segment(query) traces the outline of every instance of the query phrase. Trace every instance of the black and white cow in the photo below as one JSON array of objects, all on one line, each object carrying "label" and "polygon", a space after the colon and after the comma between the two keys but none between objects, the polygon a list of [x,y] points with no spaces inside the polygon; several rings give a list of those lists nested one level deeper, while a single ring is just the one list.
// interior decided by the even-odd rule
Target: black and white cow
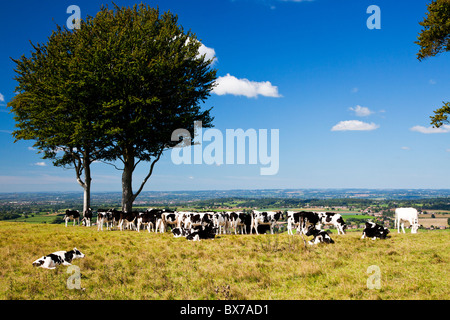
[{"label": "black and white cow", "polygon": [[85,227],[90,227],[91,225],[91,220],[93,215],[92,210],[91,208],[87,208],[89,209],[83,212],[82,225],[87,226]]},{"label": "black and white cow", "polygon": [[211,223],[207,225],[203,225],[192,228],[191,229],[189,233],[186,237],[187,240],[199,241],[202,240],[210,239],[214,239],[216,234],[216,229]]},{"label": "black and white cow", "polygon": [[228,230],[229,224],[229,215],[224,212],[217,212],[213,214],[212,218],[214,227],[218,228],[217,229],[218,234],[222,234],[220,233],[226,234]]},{"label": "black and white cow", "polygon": [[386,239],[389,232],[390,231],[386,228],[380,225],[370,221],[369,221],[365,223],[365,228],[362,235],[361,239],[363,239],[367,237],[372,239],[373,240],[378,239],[376,238],[382,239]]},{"label": "black and white cow", "polygon": [[287,230],[289,235],[293,235],[293,229],[297,229],[299,232],[300,228],[300,222],[302,214],[302,212],[287,211]]},{"label": "black and white cow", "polygon": [[203,212],[197,213],[193,212],[186,217],[184,225],[185,225],[185,228],[191,228],[199,226],[205,226],[209,224],[212,224],[212,219],[214,212]]},{"label": "black and white cow", "polygon": [[186,229],[183,227],[176,227],[172,229],[172,234],[173,234],[175,238],[181,237],[185,237],[189,235],[191,230],[192,229]]},{"label": "black and white cow", "polygon": [[106,223],[107,230],[111,230],[111,229],[113,222],[113,217],[112,213],[110,209],[97,209],[97,230],[100,231],[100,230],[103,231],[103,224]]},{"label": "black and white cow", "polygon": [[160,227],[161,233],[164,233],[169,225],[173,228],[178,225],[178,213],[173,211],[168,210],[164,210],[162,213]]},{"label": "black and white cow", "polygon": [[295,228],[297,229],[297,232],[301,232],[305,235],[311,225],[316,228],[320,229],[320,218],[318,214],[314,212],[304,211],[299,212],[287,211],[287,223],[288,234],[293,234],[292,229]]},{"label": "black and white cow", "polygon": [[[334,225],[338,232],[338,234],[345,234],[344,230],[348,227],[347,226],[344,221],[341,215],[336,213],[330,212],[318,212],[319,218],[319,223],[325,225]],[[321,228],[320,225],[319,228]]]},{"label": "black and white cow", "polygon": [[140,212],[134,211],[130,212],[121,212],[120,216],[119,217],[118,227],[120,231],[122,231],[124,227],[124,223],[125,224],[125,228],[130,229],[136,229],[135,221],[139,213]]},{"label": "black and white cow", "polygon": [[270,227],[270,233],[273,234],[273,229],[276,223],[283,218],[282,212],[280,211],[274,211],[262,212],[255,210],[252,213],[252,221],[251,223],[252,227],[251,232],[253,232],[253,228],[255,230],[256,234],[260,234],[258,232],[258,226],[261,225],[269,225]]},{"label": "black and white cow", "polygon": [[147,225],[147,229],[149,233],[152,230],[156,230],[157,221],[161,221],[162,217],[163,210],[159,209],[154,209],[150,208],[143,212],[139,212],[139,214],[137,218],[137,230],[139,233],[140,229],[140,225]]},{"label": "black and white cow", "polygon": [[312,226],[309,226],[305,234],[307,236],[313,236],[314,238],[307,243],[311,245],[312,245],[320,243],[325,243],[330,244],[334,243],[334,242],[330,236],[326,231],[319,229],[318,229],[314,226],[310,225]]},{"label": "black and white cow", "polygon": [[65,226],[66,228],[69,220],[73,220],[73,226],[75,226],[75,222],[77,221],[79,226],[80,222],[80,214],[78,210],[66,210],[63,220],[65,221]]},{"label": "black and white cow", "polygon": [[58,265],[70,266],[72,261],[73,260],[79,258],[84,258],[85,255],[75,248],[70,251],[59,251],[49,254],[38,259],[31,264],[36,267],[40,267],[48,269],[55,269]]},{"label": "black and white cow", "polygon": [[247,234],[248,229],[247,226],[250,225],[251,227],[251,215],[243,212],[242,211],[239,211],[235,212],[226,212],[229,218],[229,223],[232,229],[233,227],[236,235],[239,227],[239,229],[241,234]]}]

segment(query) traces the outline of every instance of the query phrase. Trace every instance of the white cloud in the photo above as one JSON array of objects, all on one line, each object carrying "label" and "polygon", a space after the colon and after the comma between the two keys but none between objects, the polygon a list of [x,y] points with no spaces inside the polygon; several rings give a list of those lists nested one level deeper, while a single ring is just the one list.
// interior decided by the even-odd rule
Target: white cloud
[{"label": "white cloud", "polygon": [[38,162],[33,165],[40,166],[46,166],[46,163],[44,162]]},{"label": "white cloud", "polygon": [[332,127],[331,131],[370,131],[379,128],[379,126],[374,123],[367,123],[357,120],[348,120],[346,121],[340,121],[339,123]]},{"label": "white cloud", "polygon": [[411,128],[409,129],[412,131],[421,133],[425,134],[442,133],[446,133],[450,132],[450,125],[444,125],[438,128],[432,127],[433,126],[427,127],[426,127],[418,125]]},{"label": "white cloud", "polygon": [[203,44],[202,43],[199,49],[199,56],[204,55],[207,60],[213,60],[212,63],[213,65],[216,61],[217,63],[216,53],[215,55],[215,50],[212,48],[207,47]]},{"label": "white cloud", "polygon": [[27,149],[31,151],[35,151],[36,149],[32,147],[27,147]]},{"label": "white cloud", "polygon": [[435,81],[437,80],[431,79],[429,80],[429,84],[434,85],[438,82]]},{"label": "white cloud", "polygon": [[253,98],[259,95],[269,97],[282,97],[278,92],[278,87],[273,85],[268,81],[257,82],[246,79],[239,79],[229,74],[225,75],[227,76],[219,77],[216,81],[216,86],[213,90],[213,93],[220,95],[230,94],[239,96],[240,95],[245,96],[249,98]]},{"label": "white cloud", "polygon": [[404,146],[400,148],[403,150],[410,150],[410,147]]},{"label": "white cloud", "polygon": [[352,88],[351,92],[353,93],[357,93],[359,90],[359,88],[355,87],[353,88]]},{"label": "white cloud", "polygon": [[4,95],[0,93],[0,102],[4,102],[5,101],[4,96]]},{"label": "white cloud", "polygon": [[374,113],[374,112],[369,109],[370,108],[359,106],[361,105],[358,105],[354,108],[350,107],[349,110],[354,111],[356,116],[363,117],[369,116],[370,115]]}]

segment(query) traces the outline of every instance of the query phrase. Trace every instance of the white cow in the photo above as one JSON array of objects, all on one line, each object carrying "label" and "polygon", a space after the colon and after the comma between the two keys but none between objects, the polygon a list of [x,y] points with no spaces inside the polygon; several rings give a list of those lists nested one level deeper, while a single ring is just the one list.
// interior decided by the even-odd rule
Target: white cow
[{"label": "white cow", "polygon": [[404,222],[409,222],[411,226],[411,233],[417,233],[417,229],[419,228],[418,217],[418,213],[416,209],[414,208],[399,208],[395,209],[395,218],[394,227],[396,226],[398,230],[398,233],[400,233],[400,223],[403,233],[405,233],[404,226]]}]

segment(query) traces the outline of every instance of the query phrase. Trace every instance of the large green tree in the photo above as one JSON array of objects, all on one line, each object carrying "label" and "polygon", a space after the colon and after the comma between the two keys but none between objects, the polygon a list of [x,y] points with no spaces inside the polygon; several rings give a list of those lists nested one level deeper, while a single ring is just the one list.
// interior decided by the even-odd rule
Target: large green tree
[{"label": "large green tree", "polygon": [[[142,5],[131,8],[115,8],[115,10],[103,10],[92,20],[87,23],[94,29],[102,32],[95,39],[104,49],[103,59],[97,63],[107,74],[109,84],[106,88],[104,108],[106,118],[110,122],[107,134],[113,144],[106,159],[113,160],[119,159],[122,163],[122,210],[130,211],[134,200],[139,194],[153,171],[154,166],[165,150],[176,145],[178,141],[171,141],[172,131],[181,128],[189,130],[194,138],[194,121],[202,121],[204,127],[211,127],[212,121],[209,109],[202,111],[201,106],[212,90],[216,76],[216,70],[211,68],[212,61],[199,54],[200,43],[191,31],[186,32],[178,22],[177,16],[167,11],[160,15],[159,10]],[[148,172],[144,179],[137,187],[137,191],[133,191],[132,176],[137,164],[143,161],[149,163]]]},{"label": "large green tree", "polygon": [[35,140],[34,146],[43,154],[43,159],[52,159],[55,166],[70,167],[75,169],[76,179],[84,190],[84,212],[90,207],[91,173],[90,166],[93,161],[101,159],[108,144],[103,142],[102,128],[98,126],[96,111],[100,105],[98,84],[102,75],[91,72],[93,63],[91,59],[93,50],[89,46],[90,40],[84,29],[72,31],[58,27],[45,44],[32,45],[33,50],[30,57],[23,56],[19,59],[12,59],[16,64],[17,95],[9,103],[16,121],[16,130],[12,133],[16,140]]},{"label": "large green tree", "polygon": [[[71,44],[60,47],[62,60],[57,53],[49,72],[55,74],[55,82],[61,74],[67,74],[69,80],[60,86],[70,91],[70,96],[60,91],[54,92],[50,90],[54,82],[32,95],[32,104],[28,98],[30,91],[26,85],[19,86],[19,96],[11,104],[18,117],[19,132],[31,126],[35,135],[25,137],[39,141],[49,146],[49,155],[55,155],[62,147],[55,148],[56,142],[49,143],[51,137],[73,128],[65,128],[63,117],[68,117],[67,124],[79,123],[80,134],[70,136],[73,143],[60,143],[72,151],[80,152],[85,147],[99,151],[97,159],[113,162],[122,162],[122,210],[131,212],[132,204],[153,172],[154,167],[164,151],[175,146],[179,141],[171,141],[173,131],[180,128],[188,130],[194,139],[194,121],[201,121],[204,127],[212,126],[211,109],[202,110],[202,105],[211,93],[217,73],[211,66],[212,61],[199,54],[200,43],[192,31],[186,31],[179,25],[177,16],[169,12],[160,14],[159,10],[142,4],[131,8],[114,6],[112,10],[104,6],[95,17],[89,17],[81,23],[81,28],[72,32],[65,30],[61,31]],[[133,173],[140,162],[149,163],[147,174],[142,182],[138,184],[137,190],[133,192]],[[19,117],[21,101],[27,101],[33,116],[37,114],[31,123],[29,113]],[[45,107],[60,111],[47,123],[48,117],[39,115]],[[73,159],[69,152],[60,160],[64,163]],[[41,65],[36,61],[35,72],[41,72]],[[32,75],[40,81],[46,81],[46,76],[41,77]],[[43,90],[46,98],[42,101],[39,95]],[[22,57],[24,64],[28,63],[27,59]],[[40,50],[36,47],[33,56]],[[51,132],[41,135],[50,128]]]},{"label": "large green tree", "polygon": [[[423,28],[419,34],[418,39],[415,43],[419,45],[420,49],[416,57],[421,61],[429,57],[435,56],[440,53],[450,51],[450,0],[433,0],[428,6],[428,11],[423,21],[419,23]],[[431,116],[431,124],[436,127],[440,127],[444,124],[449,123],[450,107],[450,102],[443,102],[443,106],[434,111],[434,116]]]}]

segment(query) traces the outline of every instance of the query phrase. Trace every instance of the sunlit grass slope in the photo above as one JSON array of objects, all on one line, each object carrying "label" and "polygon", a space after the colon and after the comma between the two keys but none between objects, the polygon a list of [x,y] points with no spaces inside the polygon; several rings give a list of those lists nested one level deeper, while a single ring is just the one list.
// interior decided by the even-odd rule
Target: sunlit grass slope
[{"label": "sunlit grass slope", "polygon": [[[175,238],[169,233],[163,234],[129,231],[111,231],[97,232],[95,227],[90,228],[43,224],[11,223],[1,222],[0,227],[0,299],[272,299],[450,299],[449,271],[450,251],[450,231],[423,231],[418,234],[398,234],[393,232],[390,239],[373,241],[369,239],[360,240],[360,231],[341,236],[333,234],[334,244],[304,248],[301,237],[284,234],[270,235],[223,235],[209,241],[191,242],[183,238]],[[49,270],[33,267],[31,263],[43,255],[60,250],[70,250],[75,246],[87,256],[83,259],[74,260],[73,264],[79,266],[81,273],[81,289],[67,289],[67,279],[71,276],[65,267]],[[373,273],[366,270],[373,265],[378,266],[381,274],[380,289],[368,289],[367,280],[372,281]]]}]

